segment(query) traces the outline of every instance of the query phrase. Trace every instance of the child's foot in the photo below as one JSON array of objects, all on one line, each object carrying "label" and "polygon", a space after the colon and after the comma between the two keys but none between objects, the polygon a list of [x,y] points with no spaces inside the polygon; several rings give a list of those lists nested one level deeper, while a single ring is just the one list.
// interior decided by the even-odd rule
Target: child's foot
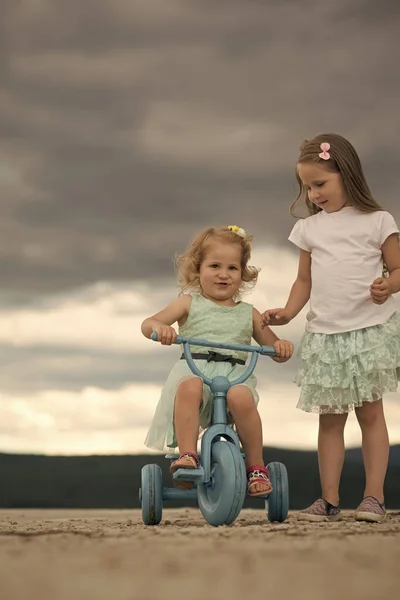
[{"label": "child's foot", "polygon": [[269,472],[267,468],[263,466],[251,466],[246,469],[248,483],[247,488],[247,494],[253,497],[266,495],[272,492],[272,486],[269,477]]},{"label": "child's foot", "polygon": [[[170,467],[170,471],[173,475],[178,469],[194,469],[198,468],[199,464],[199,460],[197,454],[188,452],[180,455],[178,459],[173,462]],[[175,487],[185,490],[189,490],[193,489],[193,482],[187,481],[177,480],[173,479],[173,483]]]},{"label": "child's foot", "polygon": [[387,513],[384,503],[379,503],[378,499],[372,496],[366,496],[362,501],[358,507],[355,512],[355,519],[358,521],[377,522],[381,522],[385,520]]},{"label": "child's foot", "polygon": [[300,512],[297,517],[298,520],[303,521],[318,522],[335,521],[340,520],[341,516],[341,512],[339,507],[331,504],[324,499],[323,498],[319,498],[310,506],[306,509],[301,511]]}]

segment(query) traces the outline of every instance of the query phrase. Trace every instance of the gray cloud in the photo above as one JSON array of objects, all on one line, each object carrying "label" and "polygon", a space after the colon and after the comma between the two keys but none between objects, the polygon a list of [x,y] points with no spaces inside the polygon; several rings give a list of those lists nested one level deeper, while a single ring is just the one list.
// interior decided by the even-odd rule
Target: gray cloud
[{"label": "gray cloud", "polygon": [[[18,348],[2,344],[0,348],[0,359],[2,367],[0,371],[0,389],[10,397],[28,393],[36,393],[48,390],[58,390],[79,392],[88,387],[95,387],[104,390],[118,390],[122,387],[133,383],[163,385],[173,364],[177,358],[177,351],[169,351],[164,348],[152,353],[151,356],[136,352],[111,351],[91,349],[83,351],[73,347],[69,348],[30,346]],[[294,359],[283,367],[261,357],[257,369],[257,377],[260,384],[275,382],[292,382],[298,361]]]},{"label": "gray cloud", "polygon": [[[293,252],[286,239],[293,222],[288,210],[296,192],[294,168],[301,141],[322,131],[335,131],[348,137],[358,149],[374,195],[400,221],[397,196],[398,180],[399,85],[397,56],[400,7],[396,0],[361,0],[328,2],[285,0],[270,2],[234,0],[85,0],[43,0],[39,2],[0,0],[0,130],[1,316],[0,371],[2,447],[32,449],[57,448],[74,450],[94,432],[115,430],[116,439],[130,440],[140,429],[140,444],[151,415],[150,405],[129,390],[141,390],[140,384],[162,385],[178,351],[155,346],[150,352],[139,343],[138,317],[158,309],[178,292],[174,284],[173,255],[184,248],[197,229],[212,224],[238,223],[256,235],[256,245],[279,246]],[[265,398],[266,429],[290,422],[298,430],[293,379],[299,360],[295,358],[283,366],[261,358],[256,372]],[[290,260],[272,249],[283,275],[266,283],[263,269],[259,286],[266,305],[286,294],[284,280]],[[301,318],[276,333],[299,344]],[[100,393],[84,393],[95,387]]]},{"label": "gray cloud", "polygon": [[168,356],[161,351],[152,354],[150,359],[142,354],[135,352],[113,352],[105,350],[80,350],[76,348],[70,348],[27,346],[23,348],[17,348],[3,344],[0,348],[0,357],[2,368],[0,372],[0,389],[11,396],[26,393],[33,393],[61,389],[65,391],[79,392],[88,387],[94,387],[106,390],[115,390],[131,383],[149,383],[161,385],[165,380],[174,361],[172,355],[168,361]]},{"label": "gray cloud", "polygon": [[287,211],[295,190],[293,170],[300,141],[322,130],[335,130],[349,137],[359,150],[375,195],[399,217],[396,196],[399,79],[396,53],[400,11],[396,2],[361,1],[350,3],[287,2],[275,3],[149,1],[145,3],[103,0],[82,3],[47,0],[33,7],[30,2],[4,3],[5,50],[3,54],[3,89],[0,95],[2,210],[2,243],[1,252],[3,289],[22,294],[44,294],[100,281],[173,276],[171,259],[197,229],[210,223],[240,222],[261,240],[284,245],[292,220]]}]

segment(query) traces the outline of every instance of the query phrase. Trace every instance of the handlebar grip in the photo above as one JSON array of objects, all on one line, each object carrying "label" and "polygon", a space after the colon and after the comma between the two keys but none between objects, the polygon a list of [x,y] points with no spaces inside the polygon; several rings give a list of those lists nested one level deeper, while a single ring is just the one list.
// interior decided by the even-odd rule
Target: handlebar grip
[{"label": "handlebar grip", "polygon": [[[182,337],[178,335],[173,343],[175,344],[179,344],[184,343],[184,339],[182,339]],[[151,335],[151,339],[154,341],[159,341],[157,332],[154,331]]]}]

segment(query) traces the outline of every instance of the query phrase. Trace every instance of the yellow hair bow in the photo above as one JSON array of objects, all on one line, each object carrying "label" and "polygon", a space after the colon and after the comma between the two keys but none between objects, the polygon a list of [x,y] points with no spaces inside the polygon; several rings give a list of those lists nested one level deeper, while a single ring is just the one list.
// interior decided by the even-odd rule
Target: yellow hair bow
[{"label": "yellow hair bow", "polygon": [[228,229],[238,235],[243,238],[246,238],[246,234],[245,230],[235,225],[232,225],[228,227]]}]

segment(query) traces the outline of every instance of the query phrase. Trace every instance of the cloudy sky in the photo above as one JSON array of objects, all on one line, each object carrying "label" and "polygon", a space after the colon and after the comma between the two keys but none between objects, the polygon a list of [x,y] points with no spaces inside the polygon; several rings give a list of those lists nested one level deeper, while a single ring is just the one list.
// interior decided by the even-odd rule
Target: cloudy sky
[{"label": "cloudy sky", "polygon": [[[201,0],[19,0],[0,0],[2,18],[0,24],[0,193],[1,261],[0,317],[0,451],[71,453],[144,452],[143,442],[163,381],[180,350],[160,347],[140,336],[140,322],[177,296],[172,258],[202,226],[237,223],[255,235],[253,263],[262,268],[259,285],[250,299],[260,310],[283,304],[296,272],[296,252],[286,239],[294,222],[288,211],[295,193],[294,168],[301,140],[327,130],[347,136],[358,150],[375,197],[400,221],[398,190],[400,113],[400,81],[397,56],[400,9],[396,0],[285,1]],[[298,391],[292,382],[297,361],[279,366],[263,358],[258,370],[265,443],[298,448],[315,448],[317,417],[295,410]],[[392,442],[400,442],[400,393],[387,396],[386,409]],[[277,333],[298,342],[304,327],[304,313]],[[353,414],[347,429],[347,442],[358,445],[360,438]]]}]

